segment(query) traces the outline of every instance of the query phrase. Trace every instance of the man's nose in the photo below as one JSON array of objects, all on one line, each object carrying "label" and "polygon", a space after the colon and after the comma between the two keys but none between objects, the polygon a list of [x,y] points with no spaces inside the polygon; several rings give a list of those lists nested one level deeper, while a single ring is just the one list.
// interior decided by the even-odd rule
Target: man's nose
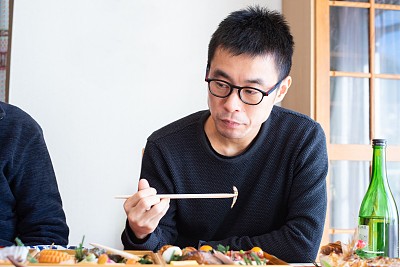
[{"label": "man's nose", "polygon": [[229,96],[225,98],[225,102],[224,105],[226,109],[230,112],[237,111],[241,110],[243,105],[244,104],[240,98],[239,94],[239,90],[236,88],[234,88]]}]

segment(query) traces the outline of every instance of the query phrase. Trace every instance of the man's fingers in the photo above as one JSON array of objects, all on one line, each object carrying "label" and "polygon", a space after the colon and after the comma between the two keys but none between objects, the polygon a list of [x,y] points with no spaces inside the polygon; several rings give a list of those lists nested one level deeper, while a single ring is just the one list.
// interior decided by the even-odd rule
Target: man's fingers
[{"label": "man's fingers", "polygon": [[145,189],[150,187],[150,186],[147,180],[145,179],[140,179],[138,185],[138,191]]},{"label": "man's fingers", "polygon": [[170,199],[161,199],[156,195],[157,193],[156,189],[151,187],[146,179],[140,179],[138,185],[138,192],[124,202],[124,208],[128,218],[129,224],[132,230],[138,238],[142,238],[154,231],[158,224],[160,220],[166,213],[169,208]]},{"label": "man's fingers", "polygon": [[[138,238],[142,238],[153,232],[156,227],[157,227],[160,220],[166,213],[169,207],[170,199],[164,199],[160,201],[155,197],[157,199],[158,203],[154,205],[147,211],[143,211],[143,209],[138,206],[133,209],[128,215],[128,219],[130,226],[132,230]],[[137,208],[142,210],[140,212],[136,212]]]},{"label": "man's fingers", "polygon": [[132,208],[136,207],[140,207],[141,209],[145,209],[149,208],[160,201],[158,197],[156,197],[156,193],[157,193],[155,189],[150,187],[150,188],[143,189],[134,194],[134,195],[125,201],[124,206],[124,207],[126,211]]}]

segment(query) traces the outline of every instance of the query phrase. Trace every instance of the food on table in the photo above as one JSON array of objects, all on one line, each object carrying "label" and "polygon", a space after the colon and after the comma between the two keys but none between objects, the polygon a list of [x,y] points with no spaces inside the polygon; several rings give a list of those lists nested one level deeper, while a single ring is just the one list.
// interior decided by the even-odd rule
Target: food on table
[{"label": "food on table", "polygon": [[254,247],[250,250],[260,256],[262,256],[263,252],[263,250],[259,247],[255,246],[257,247]]},{"label": "food on table", "polygon": [[[139,260],[133,259],[127,259],[119,255],[107,253],[107,251],[96,248],[89,249],[81,247],[74,250],[67,250],[45,249],[39,251],[30,249],[24,246],[13,246],[11,247],[0,248],[0,264],[11,264],[11,263],[7,256],[12,256],[14,260],[24,265],[36,266],[34,264],[49,264],[53,265],[62,264],[62,265],[87,263],[96,264],[130,264],[128,265],[137,264],[154,264],[152,256],[150,254],[146,254],[139,258]],[[19,251],[18,255],[14,252]]]},{"label": "food on table", "polygon": [[383,266],[400,266],[400,259],[396,258],[382,257],[382,256],[371,258],[367,258],[362,249],[366,244],[362,241],[353,239],[349,244],[345,244],[339,241],[325,245],[321,247],[320,252],[319,258],[320,262],[323,267],[360,267]]},{"label": "food on table", "polygon": [[190,252],[197,251],[197,249],[193,247],[186,247],[182,249],[182,254],[183,256],[189,253]]},{"label": "food on table", "polygon": [[174,247],[171,245],[165,245],[162,247],[161,248],[158,252],[160,253],[161,256],[163,252],[170,247]]},{"label": "food on table", "polygon": [[39,252],[41,253],[37,254],[39,255],[37,259],[39,263],[56,263],[67,262],[74,263],[73,255],[71,255],[63,251],[49,249],[45,249]]},{"label": "food on table", "polygon": [[15,258],[13,259],[19,262],[23,262],[26,261],[29,252],[29,248],[22,246],[10,246],[8,247],[0,248],[0,263],[10,262],[9,261],[7,257],[8,256]]},{"label": "food on table", "polygon": [[341,254],[342,252],[342,246],[340,241],[335,241],[337,242],[326,244],[328,245],[321,246],[320,251],[323,255],[328,255],[332,253]]},{"label": "food on table", "polygon": [[204,251],[196,250],[198,251],[192,251],[188,253],[184,256],[181,258],[177,260],[180,261],[195,261],[199,264],[208,264],[206,265],[215,264],[222,264],[222,262],[209,251],[208,252]]},{"label": "food on table", "polygon": [[108,262],[109,260],[109,258],[107,254],[105,253],[102,254],[98,257],[97,262],[99,264],[104,264]]},{"label": "food on table", "polygon": [[213,248],[209,245],[203,245],[198,249],[201,251],[203,251],[208,252],[213,250]]},{"label": "food on table", "polygon": [[181,247],[173,246],[170,245],[168,246],[161,251],[163,251],[161,255],[162,255],[163,260],[168,263],[172,260],[174,260],[180,258],[182,255],[182,250],[179,248]]},{"label": "food on table", "polygon": [[285,265],[288,264],[265,252],[261,248],[255,247],[247,251],[239,250],[241,251],[234,251],[230,250],[228,245],[227,247],[220,245],[215,249],[208,245],[202,245],[198,250],[192,247],[183,248],[181,249],[175,246],[169,245],[164,245],[159,251],[159,253],[166,263],[173,265],[191,265],[195,262],[200,265],[204,264],[207,265],[218,265],[227,264],[231,265],[235,264],[246,265],[265,265],[269,264],[280,265]]}]

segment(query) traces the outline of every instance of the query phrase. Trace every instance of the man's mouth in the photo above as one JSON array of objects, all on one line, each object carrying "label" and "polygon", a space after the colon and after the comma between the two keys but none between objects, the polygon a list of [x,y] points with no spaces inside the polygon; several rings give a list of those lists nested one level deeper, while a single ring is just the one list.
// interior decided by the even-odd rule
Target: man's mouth
[{"label": "man's mouth", "polygon": [[233,120],[223,119],[221,120],[226,126],[231,127],[237,127],[241,125],[242,124],[238,122]]}]

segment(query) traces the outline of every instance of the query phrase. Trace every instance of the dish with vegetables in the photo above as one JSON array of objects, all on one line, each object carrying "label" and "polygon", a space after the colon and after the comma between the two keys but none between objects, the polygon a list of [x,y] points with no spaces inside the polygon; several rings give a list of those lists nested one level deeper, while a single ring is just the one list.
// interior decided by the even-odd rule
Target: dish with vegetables
[{"label": "dish with vegetables", "polygon": [[193,247],[180,248],[172,245],[164,245],[158,252],[159,254],[166,263],[172,265],[220,265],[224,264],[233,265],[288,265],[287,263],[265,252],[260,247],[254,247],[250,250],[246,251],[243,250],[237,251],[230,250],[229,246],[218,245],[215,249],[208,245],[204,245],[197,249]]},{"label": "dish with vegetables", "polygon": [[25,265],[44,265],[42,264],[50,265],[99,264],[135,265],[140,264],[159,264],[159,260],[156,260],[155,254],[150,251],[141,251],[123,252],[128,255],[132,255],[132,257],[125,257],[100,248],[93,248],[89,249],[82,246],[83,242],[75,249],[59,250],[50,248],[39,251],[34,249],[30,249],[22,244],[18,239],[17,242],[17,246],[13,246],[2,248],[0,248],[0,265],[8,265],[17,263]]}]

